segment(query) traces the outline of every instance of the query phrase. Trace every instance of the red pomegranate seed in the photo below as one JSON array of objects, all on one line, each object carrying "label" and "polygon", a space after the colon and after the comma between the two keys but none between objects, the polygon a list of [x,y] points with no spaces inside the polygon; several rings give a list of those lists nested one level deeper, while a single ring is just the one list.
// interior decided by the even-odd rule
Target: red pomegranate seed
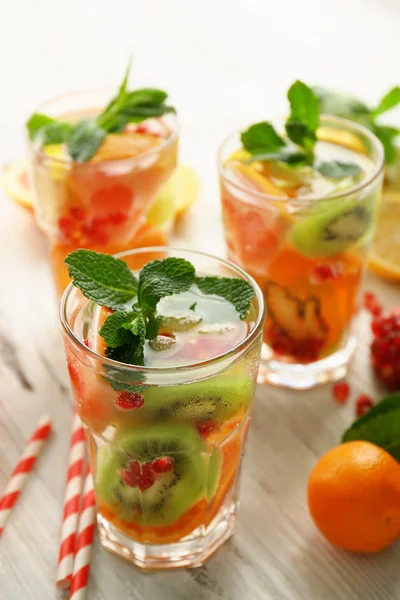
[{"label": "red pomegranate seed", "polygon": [[83,339],[83,342],[85,345],[86,346],[89,348],[90,348],[89,340],[87,339]]},{"label": "red pomegranate seed", "polygon": [[128,219],[128,215],[120,211],[119,212],[115,212],[111,213],[108,217],[108,221],[113,224],[116,225],[122,224],[124,222]]},{"label": "red pomegranate seed", "polygon": [[321,264],[315,266],[311,273],[311,279],[316,283],[322,283],[334,279],[338,278],[340,271],[337,265],[327,264]]},{"label": "red pomegranate seed", "polygon": [[156,459],[152,462],[152,468],[155,473],[165,473],[170,471],[173,467],[173,459],[167,456],[163,456]]},{"label": "red pomegranate seed", "polygon": [[138,409],[142,407],[144,403],[144,396],[138,393],[133,393],[125,391],[120,391],[117,395],[115,402],[119,409],[129,411]]},{"label": "red pomegranate seed", "polygon": [[381,315],[382,311],[383,310],[381,305],[380,304],[376,302],[376,303],[371,304],[370,309],[371,314],[375,317],[379,317]]},{"label": "red pomegranate seed", "polygon": [[359,417],[361,416],[370,410],[374,404],[370,397],[364,394],[361,394],[358,398],[356,402],[356,416]]},{"label": "red pomegranate seed", "polygon": [[366,310],[371,311],[374,306],[379,305],[379,303],[375,295],[371,292],[365,292],[364,294],[363,301],[363,305]]},{"label": "red pomegranate seed", "polygon": [[140,466],[139,461],[133,460],[128,463],[127,467],[121,471],[121,477],[125,484],[131,487],[136,487],[139,485],[140,471]]},{"label": "red pomegranate seed", "polygon": [[206,438],[210,435],[216,432],[219,428],[217,423],[213,421],[205,421],[207,422],[202,422],[197,424],[196,426],[197,430],[202,437]]},{"label": "red pomegranate seed", "polygon": [[72,207],[69,212],[70,212],[71,217],[79,221],[83,221],[85,218],[87,213],[86,212],[82,207],[78,206],[74,207]]},{"label": "red pomegranate seed", "polygon": [[152,465],[149,463],[145,463],[142,468],[142,472],[139,477],[139,488],[142,492],[146,490],[152,486],[156,479],[156,474],[152,469]]},{"label": "red pomegranate seed", "polygon": [[340,383],[336,383],[333,387],[333,392],[334,398],[337,402],[341,404],[345,404],[347,402],[349,395],[350,391],[350,387],[348,383],[344,382],[338,382]]}]

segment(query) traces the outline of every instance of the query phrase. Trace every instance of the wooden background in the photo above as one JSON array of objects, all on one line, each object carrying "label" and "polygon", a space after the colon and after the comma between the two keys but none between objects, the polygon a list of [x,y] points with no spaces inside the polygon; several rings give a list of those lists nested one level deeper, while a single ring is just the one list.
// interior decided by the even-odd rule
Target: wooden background
[{"label": "wooden background", "polygon": [[[0,96],[0,159],[3,164],[23,153],[23,121],[41,100],[72,89],[118,85],[131,51],[136,57],[132,85],[152,84],[167,89],[179,110],[182,129],[181,158],[198,170],[202,180],[201,200],[177,235],[177,243],[224,256],[214,156],[219,142],[234,128],[281,112],[285,90],[295,78],[350,90],[372,102],[398,80],[400,6],[397,0],[288,0],[276,3],[269,0],[141,0],[68,0],[16,0],[0,6],[0,44],[2,92]],[[107,553],[95,544],[89,600],[131,599],[138,600],[393,600],[400,597],[400,544],[373,557],[353,556],[332,548],[317,534],[308,514],[305,499],[307,477],[318,456],[338,442],[342,431],[354,417],[354,400],[343,408],[332,401],[330,385],[305,393],[292,393],[269,387],[259,387],[243,480],[237,534],[204,568],[144,576],[129,564]],[[34,225],[31,215],[0,196],[0,492],[40,414],[50,412],[56,428],[0,541],[0,600],[55,600],[58,596],[54,586],[71,409],[70,397],[45,241]],[[369,323],[367,315],[360,316],[360,342],[351,367],[353,397],[364,391],[379,399],[382,392],[374,384],[368,363]],[[368,276],[367,286],[378,293],[386,307],[399,301],[399,288]]]}]

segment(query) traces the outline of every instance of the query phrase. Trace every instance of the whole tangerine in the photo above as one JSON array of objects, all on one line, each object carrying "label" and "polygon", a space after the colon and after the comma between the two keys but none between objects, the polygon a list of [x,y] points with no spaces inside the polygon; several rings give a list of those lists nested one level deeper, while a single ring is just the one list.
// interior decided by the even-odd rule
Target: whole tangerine
[{"label": "whole tangerine", "polygon": [[392,456],[383,449],[367,441],[350,441],[335,447],[322,456],[311,473],[308,483],[308,504],[310,513],[317,527],[327,540],[336,546],[352,552],[371,553],[377,552],[395,542],[400,535],[400,465]]}]

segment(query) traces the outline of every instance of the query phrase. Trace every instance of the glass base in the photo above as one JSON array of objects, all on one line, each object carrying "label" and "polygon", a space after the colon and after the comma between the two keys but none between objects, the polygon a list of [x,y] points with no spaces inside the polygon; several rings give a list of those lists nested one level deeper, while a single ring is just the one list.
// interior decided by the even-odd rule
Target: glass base
[{"label": "glass base", "polygon": [[231,503],[229,507],[224,507],[207,528],[199,527],[188,536],[179,542],[166,544],[147,544],[132,540],[99,513],[97,517],[101,544],[110,551],[124,558],[143,570],[147,571],[185,567],[200,567],[235,531],[236,503]]},{"label": "glass base", "polygon": [[306,365],[280,362],[271,357],[271,349],[265,344],[263,344],[260,367],[257,382],[261,384],[267,383],[292,389],[303,390],[309,389],[318,385],[343,378],[346,374],[349,360],[356,346],[356,338],[351,335],[345,347],[326,358]]}]

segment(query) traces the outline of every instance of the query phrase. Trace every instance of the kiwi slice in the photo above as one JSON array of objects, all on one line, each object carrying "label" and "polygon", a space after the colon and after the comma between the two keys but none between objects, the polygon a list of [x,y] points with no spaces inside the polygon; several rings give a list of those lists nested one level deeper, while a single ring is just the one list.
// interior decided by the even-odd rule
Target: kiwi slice
[{"label": "kiwi slice", "polygon": [[144,392],[145,400],[142,415],[151,416],[156,419],[168,419],[188,421],[194,423],[205,421],[224,421],[231,417],[241,409],[248,406],[252,395],[252,382],[249,376],[234,374],[226,374],[193,383],[176,386],[150,387]]},{"label": "kiwi slice", "polygon": [[326,257],[344,251],[363,237],[371,227],[373,219],[373,212],[365,204],[348,200],[332,200],[329,204],[324,203],[324,209],[319,211],[300,221],[293,227],[291,235],[291,242],[294,247],[307,257]]},{"label": "kiwi slice", "polygon": [[[101,447],[98,452],[98,464],[96,480],[96,487],[99,498],[116,513],[121,520],[143,526],[167,526],[175,522],[202,497],[209,499],[215,493],[221,472],[221,460],[215,452],[209,457],[205,444],[195,429],[189,425],[170,423],[157,423],[119,432],[115,438],[113,446]],[[160,457],[169,457],[172,461],[172,467],[168,472],[158,473],[152,485],[143,490],[137,485],[128,485],[122,474],[136,461],[143,467]]]}]

